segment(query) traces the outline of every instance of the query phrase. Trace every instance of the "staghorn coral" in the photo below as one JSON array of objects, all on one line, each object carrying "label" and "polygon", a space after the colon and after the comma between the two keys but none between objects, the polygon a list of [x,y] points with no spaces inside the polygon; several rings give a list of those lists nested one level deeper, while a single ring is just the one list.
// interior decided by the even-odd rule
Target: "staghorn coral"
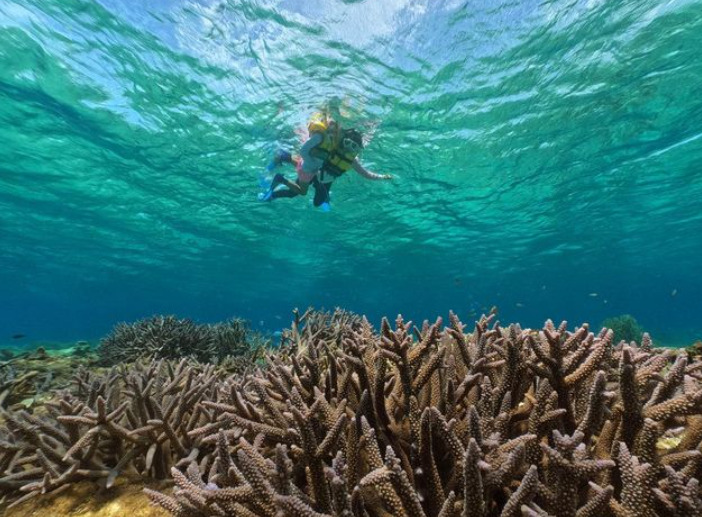
[{"label": "staghorn coral", "polygon": [[[308,331],[297,322],[297,337],[267,356],[265,367],[224,378],[203,367],[180,365],[175,385],[169,363],[147,366],[164,372],[165,378],[140,374],[141,382],[119,390],[123,397],[103,393],[85,377],[67,407],[57,418],[66,437],[55,433],[38,441],[26,414],[9,414],[11,434],[0,446],[5,475],[0,487],[15,498],[19,489],[29,493],[60,489],[77,475],[83,476],[130,466],[159,478],[169,471],[176,485],[172,494],[147,490],[152,501],[176,516],[197,516],[485,517],[526,515],[564,517],[700,515],[699,475],[702,464],[699,424],[702,413],[702,365],[646,343],[614,345],[608,328],[592,334],[587,324],[569,331],[565,322],[556,326],[549,320],[539,332],[514,324],[503,328],[493,315],[481,317],[470,334],[452,312],[446,327],[441,319],[416,327],[398,317],[393,326],[385,319],[378,333],[363,319],[327,330],[322,322]],[[183,400],[176,389],[185,368],[206,376],[206,389]],[[150,413],[144,419],[130,407],[142,407]],[[660,436],[678,445],[659,448]],[[148,387],[151,391],[148,403],[139,395]],[[58,453],[49,452],[49,444],[57,444]]]},{"label": "staghorn coral", "polygon": [[525,330],[516,325],[504,328],[490,316],[479,319],[472,334],[466,334],[460,321],[451,313],[449,327],[442,328],[442,319],[418,329],[399,317],[393,327],[384,319],[378,335],[363,324],[341,341],[302,334],[295,346],[269,358],[269,368],[226,380],[217,400],[203,403],[214,419],[202,443],[218,443],[214,463],[228,468],[173,470],[176,487],[173,496],[149,492],[153,500],[176,515],[341,516],[472,517],[546,515],[560,517],[674,515],[697,509],[699,457],[689,451],[656,449],[656,438],[665,432],[672,432],[701,411],[699,369],[665,351],[628,345],[614,348],[612,332],[604,328],[595,336],[586,325],[569,332],[563,322],[557,327],[549,321],[541,331]]},{"label": "staghorn coral", "polygon": [[303,347],[304,343],[320,339],[330,344],[341,345],[345,338],[353,338],[356,332],[368,324],[364,317],[337,307],[333,312],[317,310],[311,307],[301,314],[297,308],[293,312],[294,318],[290,328],[282,332],[280,344],[294,350]]},{"label": "staghorn coral", "polygon": [[42,416],[32,415],[25,410],[1,413],[6,427],[0,437],[0,492],[17,503],[39,494],[59,491],[80,480],[100,480],[109,488],[122,473],[140,474],[155,479],[167,478],[170,467],[182,460],[187,462],[200,457],[198,438],[189,436],[188,432],[208,421],[208,416],[199,403],[215,396],[217,377],[212,366],[189,364],[184,360],[177,364],[161,361],[112,369],[107,375],[94,375],[86,370],[76,375],[73,391],[64,393],[46,405],[47,414]]},{"label": "staghorn coral", "polygon": [[179,359],[185,357],[192,357],[201,362],[222,363],[234,370],[241,370],[243,365],[238,361],[230,359],[238,357],[254,360],[267,343],[262,336],[251,331],[247,323],[240,319],[232,319],[226,322],[209,325],[199,325],[188,319],[178,319],[173,316],[154,316],[131,324],[123,323],[117,324],[110,334],[101,340],[98,351],[103,364],[112,365],[142,359]]}]

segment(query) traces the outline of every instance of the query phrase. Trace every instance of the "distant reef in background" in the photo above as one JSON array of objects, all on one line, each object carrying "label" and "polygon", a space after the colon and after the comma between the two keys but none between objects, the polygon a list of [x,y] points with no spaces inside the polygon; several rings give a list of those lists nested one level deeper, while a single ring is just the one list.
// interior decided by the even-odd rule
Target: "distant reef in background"
[{"label": "distant reef in background", "polygon": [[177,359],[188,357],[200,362],[218,364],[230,358],[247,356],[266,347],[271,343],[261,334],[252,331],[247,321],[235,318],[225,322],[214,324],[198,324],[189,319],[179,319],[174,316],[154,316],[131,324],[119,323],[108,336],[101,340],[98,351],[101,362],[106,365],[113,365],[143,359]]}]

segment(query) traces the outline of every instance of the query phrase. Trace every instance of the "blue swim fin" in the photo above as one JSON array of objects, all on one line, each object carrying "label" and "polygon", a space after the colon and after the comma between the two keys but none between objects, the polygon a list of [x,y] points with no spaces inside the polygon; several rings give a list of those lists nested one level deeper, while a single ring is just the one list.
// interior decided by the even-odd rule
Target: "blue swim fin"
[{"label": "blue swim fin", "polygon": [[267,190],[269,191],[259,193],[258,196],[258,200],[264,202],[272,201],[272,197],[273,191],[272,189]]},{"label": "blue swim fin", "polygon": [[265,191],[259,194],[258,199],[263,202],[272,201],[272,197],[275,190],[282,182],[284,178],[282,174],[278,173],[273,178],[272,182],[270,183]]}]

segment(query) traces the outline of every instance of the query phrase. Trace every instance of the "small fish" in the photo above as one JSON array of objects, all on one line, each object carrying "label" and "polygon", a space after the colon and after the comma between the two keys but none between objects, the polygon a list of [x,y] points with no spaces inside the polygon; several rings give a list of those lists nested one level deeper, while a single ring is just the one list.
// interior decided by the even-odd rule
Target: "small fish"
[{"label": "small fish", "polygon": [[671,293],[671,296],[674,297],[677,295],[677,288],[674,288]]},{"label": "small fish", "polygon": [[524,304],[520,302],[516,302],[515,305],[515,306],[519,308],[524,307]]},{"label": "small fish", "polygon": [[605,298],[603,301],[604,304],[607,304],[608,302],[607,298],[606,300]]},{"label": "small fish", "polygon": [[593,293],[589,293],[589,296],[592,297],[597,297],[598,295],[598,293],[594,292]]},{"label": "small fish", "polygon": [[546,290],[546,285],[542,285],[541,288],[542,290]]},{"label": "small fish", "polygon": [[260,326],[263,326],[264,325],[264,321],[262,320],[260,320],[259,323]]},{"label": "small fish", "polygon": [[24,334],[19,333],[11,336],[12,339],[21,339],[27,336]]}]

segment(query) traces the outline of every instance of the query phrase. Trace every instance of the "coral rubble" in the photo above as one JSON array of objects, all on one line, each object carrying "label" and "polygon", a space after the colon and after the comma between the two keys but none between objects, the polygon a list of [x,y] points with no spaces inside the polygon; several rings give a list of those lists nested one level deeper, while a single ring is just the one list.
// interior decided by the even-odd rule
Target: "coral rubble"
[{"label": "coral rubble", "polygon": [[702,458],[702,362],[653,345],[645,333],[640,343],[615,342],[609,328],[593,333],[586,324],[571,330],[548,320],[542,330],[522,329],[517,323],[503,328],[492,315],[481,317],[470,334],[453,313],[446,327],[440,318],[418,328],[398,317],[393,327],[386,319],[377,333],[365,319],[346,316],[328,319],[308,313],[297,318],[281,350],[268,355],[265,364],[243,374],[225,376],[208,366],[163,361],[114,370],[102,377],[78,376],[75,390],[50,403],[51,415],[41,419],[21,410],[5,414],[8,430],[0,443],[1,489],[10,499],[57,491],[81,479],[100,479],[108,485],[125,470],[156,478],[173,476],[174,491],[145,490],[154,503],[176,516],[405,517],[441,517],[544,516],[565,517],[702,516],[699,480]]}]

